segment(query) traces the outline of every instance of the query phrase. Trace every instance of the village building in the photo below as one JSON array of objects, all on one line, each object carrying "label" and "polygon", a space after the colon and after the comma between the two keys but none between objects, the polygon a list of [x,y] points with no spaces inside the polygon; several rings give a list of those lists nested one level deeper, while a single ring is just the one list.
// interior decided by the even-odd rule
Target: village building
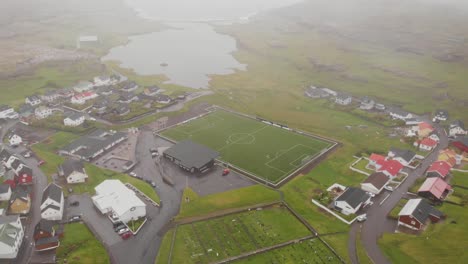
[{"label": "village building", "polygon": [[10,185],[5,183],[1,183],[3,184],[0,184],[0,201],[6,201],[10,200],[12,193],[12,189]]},{"label": "village building", "polygon": [[27,96],[25,99],[25,103],[31,106],[35,106],[41,104],[41,98],[37,95],[30,95],[32,96]]},{"label": "village building", "polygon": [[79,158],[86,161],[90,161],[103,154],[111,150],[115,146],[127,139],[127,134],[122,132],[111,131],[107,131],[98,129],[82,137],[75,140],[66,146],[59,150],[59,154],[66,155],[74,157]]},{"label": "village building", "polygon": [[383,161],[378,161],[376,165],[376,170],[377,172],[381,172],[391,179],[392,179],[398,176],[398,175],[404,167],[399,161],[395,160],[381,160]]},{"label": "village building", "polygon": [[360,184],[362,190],[375,194],[379,194],[384,188],[386,184],[390,181],[388,177],[384,173],[380,172],[376,172],[374,173],[373,173],[369,176]]},{"label": "village building", "polygon": [[366,204],[370,201],[371,196],[364,191],[358,188],[348,187],[342,194],[336,198],[334,202],[334,206],[337,210],[346,215],[354,214]]},{"label": "village building", "polygon": [[360,108],[360,109],[365,110],[371,110],[373,109],[375,105],[375,101],[366,96],[361,99]]},{"label": "village building", "polygon": [[422,151],[431,151],[437,146],[438,142],[429,138],[425,138],[419,142],[419,149]]},{"label": "village building", "polygon": [[65,98],[69,98],[73,96],[74,94],[74,92],[73,88],[63,88],[61,89],[60,89],[56,92],[61,96],[59,97]]},{"label": "village building", "polygon": [[466,130],[463,122],[459,120],[456,120],[450,124],[449,129],[449,136],[451,137],[455,137],[460,136],[467,135],[468,131]]},{"label": "village building", "polygon": [[429,177],[439,177],[443,179],[447,177],[449,174],[452,167],[450,164],[444,161],[437,161],[431,164],[431,165],[426,172],[426,176]]},{"label": "village building", "polygon": [[151,87],[146,87],[144,90],[144,94],[148,96],[152,96],[151,97],[155,96],[159,93],[162,92],[162,89],[157,86],[149,86]]},{"label": "village building", "polygon": [[131,92],[127,92],[129,93],[122,93],[119,98],[117,102],[124,104],[129,104],[133,102],[139,101],[139,97],[135,94]]},{"label": "village building", "polygon": [[352,97],[350,95],[342,93],[340,93],[336,96],[335,101],[335,103],[341,105],[350,105],[352,102]]},{"label": "village building", "polygon": [[385,156],[373,153],[369,156],[369,162],[368,166],[370,166],[374,168],[375,169],[378,165],[378,163],[386,160],[386,158]]},{"label": "village building", "polygon": [[60,246],[59,238],[56,234],[56,231],[54,227],[55,222],[48,220],[42,219],[35,225],[34,233],[33,237],[35,242],[35,251],[44,251],[54,249]]},{"label": "village building", "polygon": [[57,221],[62,220],[63,216],[64,206],[64,197],[63,193],[62,188],[54,183],[50,183],[44,190],[43,192],[40,209],[41,211],[41,218],[43,219]]},{"label": "village building", "polygon": [[60,94],[55,90],[49,90],[40,96],[42,101],[50,103],[55,101],[59,99],[60,98]]},{"label": "village building", "polygon": [[86,101],[93,99],[97,97],[99,95],[92,91],[84,91],[86,92],[79,93],[74,95],[71,99],[71,103],[81,105],[86,103]]},{"label": "village building", "polygon": [[17,183],[17,184],[24,185],[29,185],[33,184],[33,173],[32,169],[27,166],[23,163],[21,162],[17,168],[13,168],[16,176],[15,179]]},{"label": "village building", "polygon": [[98,101],[94,103],[93,108],[98,114],[102,114],[106,113],[108,107],[110,103],[109,100],[108,100],[104,98],[104,99]]},{"label": "village building", "polygon": [[109,96],[113,94],[114,88],[112,86],[106,85],[104,86],[102,86],[97,89],[96,92],[101,95],[105,96]]},{"label": "village building", "polygon": [[173,162],[177,165],[183,169],[192,173],[204,172],[210,169],[214,164],[215,159],[219,156],[219,152],[218,152],[207,147],[194,142],[190,140],[184,140],[174,145],[168,149],[164,151],[163,156]]},{"label": "village building", "polygon": [[114,113],[118,115],[119,116],[124,116],[130,113],[130,109],[128,105],[124,104],[118,104],[114,109]]},{"label": "village building", "polygon": [[457,149],[461,152],[464,153],[468,153],[468,136],[458,136],[450,142],[450,145]]},{"label": "village building", "polygon": [[331,89],[327,88],[320,88],[321,90],[327,93],[331,96],[332,96],[336,97],[338,94],[337,92]]},{"label": "village building", "polygon": [[157,95],[155,100],[157,103],[164,104],[168,104],[172,101],[171,97],[168,96],[163,94],[158,94],[160,95]]},{"label": "village building", "polygon": [[128,93],[132,92],[138,89],[140,87],[133,81],[127,81],[125,82],[120,84],[121,86],[121,90]]},{"label": "village building", "polygon": [[93,203],[101,213],[109,216],[114,220],[118,220],[126,223],[132,220],[136,220],[146,216],[146,204],[138,198],[134,191],[131,190],[118,180],[105,180],[95,188],[96,195],[92,197]]},{"label": "village building", "polygon": [[438,143],[440,142],[440,138],[436,130],[434,131],[431,133],[430,133],[428,138],[429,138],[437,142]]},{"label": "village building", "polygon": [[17,146],[21,144],[23,142],[21,137],[19,135],[15,134],[10,134],[8,137],[8,139],[10,146]]},{"label": "village building", "polygon": [[18,112],[19,116],[22,120],[26,120],[34,116],[35,112],[35,107],[28,104],[22,104],[19,108]]},{"label": "village building", "polygon": [[413,115],[412,114],[405,111],[399,108],[393,107],[391,108],[387,108],[387,110],[388,114],[394,119],[404,120],[402,121],[404,121],[413,117]]},{"label": "village building", "polygon": [[73,90],[78,93],[82,93],[91,90],[93,87],[93,83],[86,81],[81,81],[73,87]]},{"label": "village building", "polygon": [[310,87],[306,89],[305,94],[308,97],[316,99],[321,98],[326,98],[330,96],[330,94],[322,89],[318,88],[314,86],[310,86]]},{"label": "village building", "polygon": [[19,216],[10,215],[12,216],[0,216],[0,259],[14,259],[17,257],[18,253],[23,241],[24,234],[24,230]]},{"label": "village building", "polygon": [[452,167],[454,167],[457,163],[457,158],[456,160],[457,153],[454,151],[448,148],[440,151],[438,156],[437,161],[444,161],[448,163]]},{"label": "village building", "polygon": [[375,109],[380,111],[384,111],[386,110],[386,106],[385,105],[380,103],[376,103],[375,105]]},{"label": "village building", "polygon": [[424,138],[429,136],[435,130],[431,124],[424,122],[422,122],[418,124],[418,134],[419,138]]},{"label": "village building", "polygon": [[413,230],[423,230],[427,226],[428,222],[436,223],[443,217],[443,213],[436,209],[424,200],[425,199],[410,199],[401,210],[398,215],[398,226],[403,226],[409,228]]},{"label": "village building", "polygon": [[88,176],[85,170],[83,162],[79,160],[71,159],[67,159],[66,161],[59,166],[59,176],[64,177],[66,180],[68,184],[83,183],[88,179]]},{"label": "village building", "polygon": [[111,80],[110,76],[102,75],[104,76],[98,76],[93,79],[94,86],[100,86],[111,85],[112,83],[112,78]]},{"label": "village building", "polygon": [[399,161],[403,166],[408,166],[414,161],[416,157],[416,153],[410,150],[404,150],[397,148],[392,148],[388,153],[388,158]]},{"label": "village building", "polygon": [[449,116],[449,114],[446,110],[438,109],[437,109],[434,116],[433,121],[435,122],[444,121],[448,120]]},{"label": "village building", "polygon": [[35,109],[35,117],[38,119],[44,119],[52,115],[52,109],[48,107],[44,106],[40,106]]},{"label": "village building", "polygon": [[19,117],[18,113],[16,113],[12,107],[5,105],[0,105],[0,119],[15,119]]},{"label": "village building", "polygon": [[10,200],[9,210],[9,214],[12,214],[25,215],[29,213],[31,206],[31,200],[29,192],[30,191],[26,188],[17,186],[13,191]]},{"label": "village building", "polygon": [[67,126],[76,127],[81,125],[85,122],[85,118],[84,114],[80,113],[73,113],[64,119],[64,125]]},{"label": "village building", "polygon": [[430,177],[432,178],[427,178],[418,191],[418,195],[427,199],[433,202],[434,203],[440,203],[444,200],[451,191],[452,193],[452,187],[442,179],[437,177]]}]

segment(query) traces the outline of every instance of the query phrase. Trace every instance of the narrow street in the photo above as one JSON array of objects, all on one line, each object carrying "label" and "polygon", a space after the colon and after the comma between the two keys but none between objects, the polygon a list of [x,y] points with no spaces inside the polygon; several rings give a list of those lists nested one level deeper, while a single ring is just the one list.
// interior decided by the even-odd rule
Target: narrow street
[{"label": "narrow street", "polygon": [[448,138],[443,128],[437,124],[433,124],[440,136],[440,144],[423,160],[418,168],[410,172],[406,180],[393,192],[386,192],[390,194],[380,206],[381,201],[388,195],[385,193],[381,194],[374,202],[374,204],[367,210],[367,220],[362,223],[355,222],[352,227],[350,233],[350,238],[348,244],[348,250],[352,263],[358,263],[356,252],[356,236],[359,231],[359,226],[362,225],[361,237],[363,245],[368,255],[374,263],[383,264],[390,263],[381,250],[378,245],[379,238],[386,232],[394,232],[396,225],[396,221],[388,218],[387,216],[418,178],[424,177],[424,173],[427,169],[437,158],[439,150],[446,148],[448,145]]}]

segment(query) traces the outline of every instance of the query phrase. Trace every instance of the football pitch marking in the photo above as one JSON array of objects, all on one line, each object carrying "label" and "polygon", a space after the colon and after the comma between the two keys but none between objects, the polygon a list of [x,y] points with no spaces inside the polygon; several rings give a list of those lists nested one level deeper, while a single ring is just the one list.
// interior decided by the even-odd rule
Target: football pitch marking
[{"label": "football pitch marking", "polygon": [[[218,151],[220,151],[226,148],[243,140],[246,137],[242,137],[237,140],[230,142],[226,144],[222,147],[217,150]],[[246,135],[251,136],[254,138],[256,137],[253,135],[261,131],[267,127],[269,126],[265,125],[255,130],[254,131],[249,133],[245,133]],[[229,138],[228,139],[229,141]]]},{"label": "football pitch marking", "polygon": [[[311,156],[311,155],[304,153],[303,153],[298,157],[289,163],[289,165],[293,166],[293,168],[287,172],[278,168],[273,165],[269,164],[291,151],[295,148],[301,146],[299,147],[304,147],[310,150],[314,153],[318,152],[315,149],[303,144],[297,144],[286,150],[284,150],[278,151],[276,157],[272,159],[265,163],[263,164],[266,166],[272,169],[274,169],[283,173],[285,173],[278,179],[283,179],[283,178],[291,173],[302,165],[302,161],[300,164],[295,164],[297,160],[301,159],[302,160],[306,157]],[[312,155],[312,157],[307,160],[310,161],[313,157]],[[282,153],[280,154],[278,156],[278,153]]]}]

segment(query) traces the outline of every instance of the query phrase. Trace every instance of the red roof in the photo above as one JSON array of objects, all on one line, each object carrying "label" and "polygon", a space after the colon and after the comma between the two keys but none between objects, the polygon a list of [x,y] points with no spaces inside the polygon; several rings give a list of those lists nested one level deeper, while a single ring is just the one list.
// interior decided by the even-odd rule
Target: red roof
[{"label": "red roof", "polygon": [[419,130],[430,129],[430,130],[434,130],[433,126],[428,123],[424,122],[420,123],[419,124]]},{"label": "red roof", "polygon": [[433,163],[427,171],[428,172],[436,172],[442,177],[446,177],[450,171],[451,167],[452,166],[448,163],[444,161],[437,161]]},{"label": "red roof", "polygon": [[443,193],[447,190],[451,190],[451,186],[445,182],[445,181],[440,178],[436,177],[431,177],[433,178],[427,178],[425,182],[423,184],[418,191],[419,192],[429,192],[433,195],[438,199],[442,198]]},{"label": "red roof", "polygon": [[434,140],[429,138],[425,138],[419,143],[422,145],[424,145],[430,147],[435,147],[437,144],[438,143]]},{"label": "red roof", "polygon": [[398,161],[396,160],[385,160],[381,161],[378,161],[377,163],[382,166],[377,170],[380,172],[385,171],[389,173],[390,175],[395,176],[399,173],[404,166]]},{"label": "red roof", "polygon": [[385,157],[381,155],[373,153],[372,153],[370,157],[368,158],[371,160],[375,162],[377,162],[381,160],[385,160]]}]

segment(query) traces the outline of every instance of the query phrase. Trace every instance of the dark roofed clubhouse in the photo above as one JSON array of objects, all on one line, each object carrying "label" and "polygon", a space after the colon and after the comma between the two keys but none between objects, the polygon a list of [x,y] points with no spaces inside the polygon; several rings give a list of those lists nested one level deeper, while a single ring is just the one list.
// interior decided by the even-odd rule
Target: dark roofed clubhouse
[{"label": "dark roofed clubhouse", "polygon": [[165,151],[164,152],[163,156],[168,159],[172,161],[183,169],[192,173],[201,172],[205,172],[214,165],[214,161],[219,155],[219,153],[205,146],[196,143],[190,140],[185,140],[178,143]]}]

